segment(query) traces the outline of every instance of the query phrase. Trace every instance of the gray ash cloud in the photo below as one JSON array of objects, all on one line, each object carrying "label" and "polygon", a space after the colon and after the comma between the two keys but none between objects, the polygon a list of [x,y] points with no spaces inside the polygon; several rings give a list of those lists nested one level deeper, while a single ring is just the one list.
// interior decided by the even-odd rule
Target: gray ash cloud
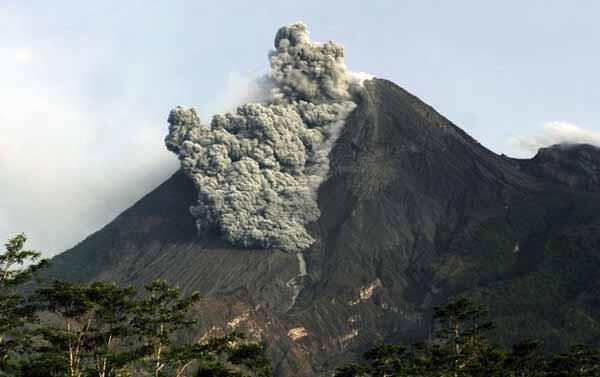
[{"label": "gray ash cloud", "polygon": [[215,115],[209,125],[203,124],[194,108],[178,107],[172,110],[168,119],[170,126],[165,142],[168,149],[178,155],[182,169],[193,181],[198,192],[198,202],[190,208],[200,232],[216,226],[225,239],[236,245],[248,248],[277,248],[292,252],[303,251],[315,241],[305,228],[305,224],[317,220],[320,214],[315,191],[327,177],[329,166],[328,155],[346,119],[356,106],[353,99],[361,89],[362,79],[348,71],[345,66],[343,48],[334,42],[320,43],[311,42],[306,25],[300,22],[280,28],[275,37],[275,48],[269,55],[271,69],[267,76],[260,79],[266,95],[261,95],[262,102],[244,104],[232,112]]}]

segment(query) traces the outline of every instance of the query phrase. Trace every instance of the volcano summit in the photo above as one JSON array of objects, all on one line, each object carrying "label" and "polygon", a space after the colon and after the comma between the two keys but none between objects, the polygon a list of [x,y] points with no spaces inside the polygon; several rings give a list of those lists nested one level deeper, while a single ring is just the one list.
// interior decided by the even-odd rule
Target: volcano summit
[{"label": "volcano summit", "polygon": [[203,124],[193,109],[176,108],[170,113],[167,147],[179,157],[182,169],[99,231],[53,259],[50,275],[77,281],[110,280],[139,286],[161,276],[188,292],[198,290],[205,298],[196,308],[201,325],[196,340],[238,329],[266,342],[278,376],[312,376],[332,368],[341,359],[351,358],[378,341],[415,341],[428,336],[433,307],[458,294],[473,296],[488,306],[499,328],[494,335],[499,342],[514,342],[524,337],[543,338],[549,348],[559,349],[573,342],[600,343],[600,170],[600,150],[587,145],[556,146],[541,150],[536,157],[527,161],[494,154],[422,101],[389,81],[378,79],[361,80],[344,67],[342,47],[332,42],[317,44],[310,41],[305,24],[294,24],[279,30],[270,56],[271,72],[260,81],[264,92],[259,102],[241,105],[235,112],[214,116],[209,127]]},{"label": "volcano summit", "polygon": [[357,106],[351,99],[360,89],[360,82],[347,72],[343,60],[343,48],[333,42],[318,44],[310,41],[307,28],[302,22],[279,29],[275,39],[275,50],[270,52],[271,72],[263,80],[265,102],[241,105],[235,113],[220,114],[214,117],[209,128],[201,123],[194,109],[175,108],[169,116],[169,134],[166,139],[167,148],[180,156],[182,169],[195,184],[199,194],[198,203],[190,209],[201,232],[215,225],[227,240],[243,247],[277,248],[288,251],[303,251],[315,241],[303,225],[318,219],[319,211],[316,200],[316,190],[327,175],[329,166],[328,155],[347,116]]}]

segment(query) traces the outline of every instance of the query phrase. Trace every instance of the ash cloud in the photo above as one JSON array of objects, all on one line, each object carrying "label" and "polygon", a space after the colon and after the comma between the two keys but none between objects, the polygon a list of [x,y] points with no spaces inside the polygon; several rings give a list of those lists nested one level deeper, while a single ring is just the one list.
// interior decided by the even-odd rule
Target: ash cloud
[{"label": "ash cloud", "polygon": [[342,46],[333,42],[319,43],[311,42],[306,24],[296,23],[279,29],[274,40],[275,49],[269,53],[270,72],[259,80],[263,93],[260,102],[244,104],[232,112],[215,115],[209,125],[203,124],[194,108],[176,107],[169,115],[169,133],[165,140],[166,147],[179,157],[182,169],[193,181],[198,192],[198,202],[189,209],[201,233],[215,226],[229,242],[247,248],[279,248],[286,251],[299,252],[309,247],[314,241],[304,224],[317,220],[320,214],[316,198],[316,190],[327,176],[329,169],[328,155],[340,132],[346,119],[356,106],[353,100],[367,76],[349,72],[344,63],[344,52]]}]

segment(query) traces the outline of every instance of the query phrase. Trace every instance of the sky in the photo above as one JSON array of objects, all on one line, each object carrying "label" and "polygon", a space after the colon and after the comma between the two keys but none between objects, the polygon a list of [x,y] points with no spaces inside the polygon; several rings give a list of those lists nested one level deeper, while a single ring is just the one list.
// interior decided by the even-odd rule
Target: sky
[{"label": "sky", "polygon": [[506,0],[501,2],[416,0],[326,1],[208,1],[66,1],[0,0],[0,241],[22,232],[29,236],[29,246],[51,256],[64,251],[104,225],[176,171],[178,160],[163,147],[168,112],[177,105],[196,106],[205,122],[215,113],[233,109],[242,99],[250,79],[268,71],[267,55],[278,27],[301,20],[309,25],[313,41],[334,40],[344,45],[348,68],[391,80],[421,98],[494,152],[522,158],[533,156],[539,147],[565,141],[586,142],[600,145],[600,22],[600,1],[526,1]]}]

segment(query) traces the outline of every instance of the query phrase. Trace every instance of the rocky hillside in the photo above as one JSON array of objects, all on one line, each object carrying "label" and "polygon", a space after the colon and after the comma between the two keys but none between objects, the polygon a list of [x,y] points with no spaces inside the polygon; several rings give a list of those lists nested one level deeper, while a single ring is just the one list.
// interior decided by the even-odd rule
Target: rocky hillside
[{"label": "rocky hillside", "polygon": [[316,243],[299,254],[276,250],[249,250],[231,246],[214,232],[199,237],[188,208],[198,199],[193,184],[180,171],[99,231],[71,249],[54,258],[50,276],[77,281],[112,280],[137,286],[161,276],[189,292],[198,290],[206,297],[196,309],[203,328],[196,334],[197,339],[239,328],[268,343],[278,376],[312,376],[382,340],[410,342],[425,337],[429,332],[432,307],[457,294],[470,294],[489,306],[500,326],[496,338],[509,343],[526,336],[542,337],[550,348],[560,348],[572,342],[600,342],[600,151],[590,146],[549,147],[530,160],[512,159],[492,153],[425,103],[389,81],[376,79],[368,81],[330,156],[330,175],[318,190],[319,220],[307,226]]}]

